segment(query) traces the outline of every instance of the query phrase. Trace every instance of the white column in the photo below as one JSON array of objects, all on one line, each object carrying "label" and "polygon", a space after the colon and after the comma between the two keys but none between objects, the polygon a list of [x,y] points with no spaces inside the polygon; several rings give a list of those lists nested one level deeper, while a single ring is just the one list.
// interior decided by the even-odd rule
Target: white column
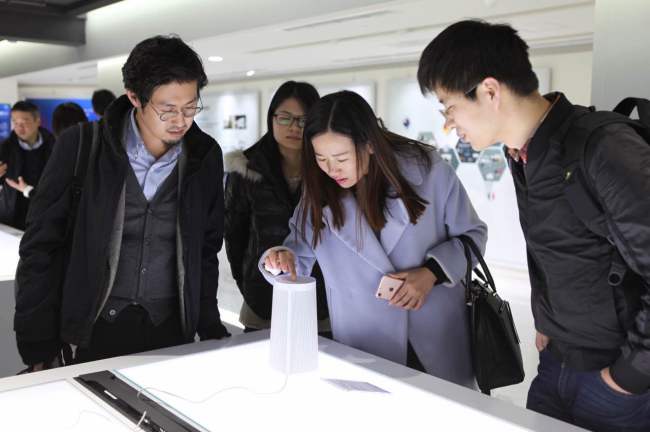
[{"label": "white column", "polygon": [[125,93],[124,88],[121,69],[125,62],[126,62],[127,56],[122,56],[98,61],[97,66],[97,89],[107,89],[113,92],[118,97]]},{"label": "white column", "polygon": [[593,60],[592,103],[599,109],[613,109],[616,103],[627,96],[650,98],[650,0],[596,0],[595,9],[595,26]]},{"label": "white column", "polygon": [[9,78],[4,78],[0,79],[0,103],[7,103],[12,105],[18,101],[18,86],[17,79],[11,77]]}]

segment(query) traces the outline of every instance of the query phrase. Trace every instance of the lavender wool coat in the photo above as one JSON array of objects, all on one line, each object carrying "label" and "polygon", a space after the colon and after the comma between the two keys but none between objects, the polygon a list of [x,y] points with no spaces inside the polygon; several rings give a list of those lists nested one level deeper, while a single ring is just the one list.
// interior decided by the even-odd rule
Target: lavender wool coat
[{"label": "lavender wool coat", "polygon": [[[462,245],[457,236],[464,234],[470,236],[483,251],[487,238],[487,227],[478,217],[463,187],[453,170],[436,152],[431,152],[431,169],[412,159],[398,158],[401,172],[420,196],[430,203],[415,225],[409,222],[408,214],[401,199],[387,199],[387,223],[380,233],[379,241],[363,216],[357,217],[358,205],[352,193],[342,198],[346,221],[340,230],[333,227],[331,209],[324,208],[325,227],[321,234],[321,240],[315,249],[311,247],[311,225],[307,226],[304,238],[299,231],[298,206],[290,223],[291,232],[283,243],[296,254],[298,275],[309,275],[316,259],[323,271],[334,339],[342,343],[405,365],[408,340],[429,374],[469,387],[475,387],[470,352],[469,326],[461,280],[465,275],[466,263]],[[384,300],[374,297],[379,282],[383,274],[419,267],[430,257],[434,258],[445,272],[449,281],[433,287],[420,310],[408,311],[390,305]],[[262,269],[265,254],[260,260],[260,267],[271,284],[274,276]]]}]

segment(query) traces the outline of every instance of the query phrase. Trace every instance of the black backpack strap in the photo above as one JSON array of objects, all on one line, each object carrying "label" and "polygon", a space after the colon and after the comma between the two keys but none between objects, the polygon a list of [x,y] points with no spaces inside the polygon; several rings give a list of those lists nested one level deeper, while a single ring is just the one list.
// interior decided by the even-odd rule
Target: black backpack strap
[{"label": "black backpack strap", "polygon": [[623,115],[628,118],[636,107],[639,116],[639,120],[645,127],[650,127],[650,100],[639,98],[628,97],[624,99],[616,105],[613,111]]},{"label": "black backpack strap", "polygon": [[73,175],[72,184],[72,198],[70,214],[68,221],[68,235],[72,235],[76,220],[77,212],[89,163],[96,151],[98,141],[99,127],[98,122],[86,123],[79,123],[79,128],[80,134]]},{"label": "black backpack strap", "polygon": [[[638,122],[630,119],[621,113],[601,111],[597,112],[587,111],[581,107],[576,107],[577,114],[571,117],[568,121],[569,126],[562,140],[564,180],[564,194],[573,212],[589,230],[599,236],[608,240],[612,245],[616,246],[608,226],[607,216],[589,177],[587,171],[586,151],[589,140],[596,131],[609,124],[624,123],[638,130],[640,126]],[[621,283],[627,270],[627,265],[618,251],[613,258],[608,277],[609,285],[616,286]],[[626,110],[630,102],[625,106]]]},{"label": "black backpack strap", "polygon": [[564,156],[563,160],[564,180],[564,193],[574,213],[587,227],[591,231],[602,237],[606,238],[612,242],[603,208],[587,174],[586,151],[587,145],[592,135],[600,128],[613,123],[624,123],[633,124],[631,120],[619,114],[608,112],[594,112],[584,114],[574,120],[568,129],[567,133],[563,140],[563,146]]}]

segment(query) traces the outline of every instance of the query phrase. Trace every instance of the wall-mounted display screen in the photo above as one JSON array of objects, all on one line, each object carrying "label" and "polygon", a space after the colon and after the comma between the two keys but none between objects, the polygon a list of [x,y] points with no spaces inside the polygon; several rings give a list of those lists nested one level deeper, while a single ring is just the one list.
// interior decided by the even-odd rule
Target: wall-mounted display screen
[{"label": "wall-mounted display screen", "polygon": [[4,140],[10,135],[11,129],[11,120],[10,116],[11,106],[5,103],[0,103],[0,141]]}]

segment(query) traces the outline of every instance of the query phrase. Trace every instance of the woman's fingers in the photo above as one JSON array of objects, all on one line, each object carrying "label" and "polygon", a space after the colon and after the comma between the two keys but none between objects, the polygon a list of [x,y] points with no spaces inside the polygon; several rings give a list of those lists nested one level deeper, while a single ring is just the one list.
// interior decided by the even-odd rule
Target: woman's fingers
[{"label": "woman's fingers", "polygon": [[390,304],[394,306],[401,306],[401,303],[408,294],[408,290],[405,282],[397,290],[393,296],[390,301]]},{"label": "woman's fingers", "polygon": [[282,272],[287,273],[291,275],[292,280],[296,280],[295,259],[292,253],[287,251],[281,251],[277,253],[276,262],[276,268],[279,268]]},{"label": "woman's fingers", "polygon": [[297,279],[297,275],[295,267],[295,261],[293,258],[293,256],[291,256],[291,259],[289,263],[290,264],[289,269],[291,280],[295,281]]},{"label": "woman's fingers", "polygon": [[275,269],[278,267],[277,264],[277,251],[273,251],[268,253],[265,259],[265,267]]},{"label": "woman's fingers", "polygon": [[290,270],[290,259],[288,258],[286,253],[279,253],[278,256],[278,260],[280,268],[283,272],[288,273]]},{"label": "woman's fingers", "polygon": [[414,310],[418,309],[418,305],[420,301],[420,299],[416,296],[412,296],[409,301],[404,307],[406,309],[410,310]]},{"label": "woman's fingers", "polygon": [[411,293],[409,293],[398,305],[398,306],[403,308],[409,310],[413,308],[417,302],[417,297],[416,297]]},{"label": "woman's fingers", "polygon": [[394,306],[403,308],[409,310],[416,310],[420,308],[423,302],[422,296],[418,294],[416,290],[406,281],[398,290],[389,303]]}]

